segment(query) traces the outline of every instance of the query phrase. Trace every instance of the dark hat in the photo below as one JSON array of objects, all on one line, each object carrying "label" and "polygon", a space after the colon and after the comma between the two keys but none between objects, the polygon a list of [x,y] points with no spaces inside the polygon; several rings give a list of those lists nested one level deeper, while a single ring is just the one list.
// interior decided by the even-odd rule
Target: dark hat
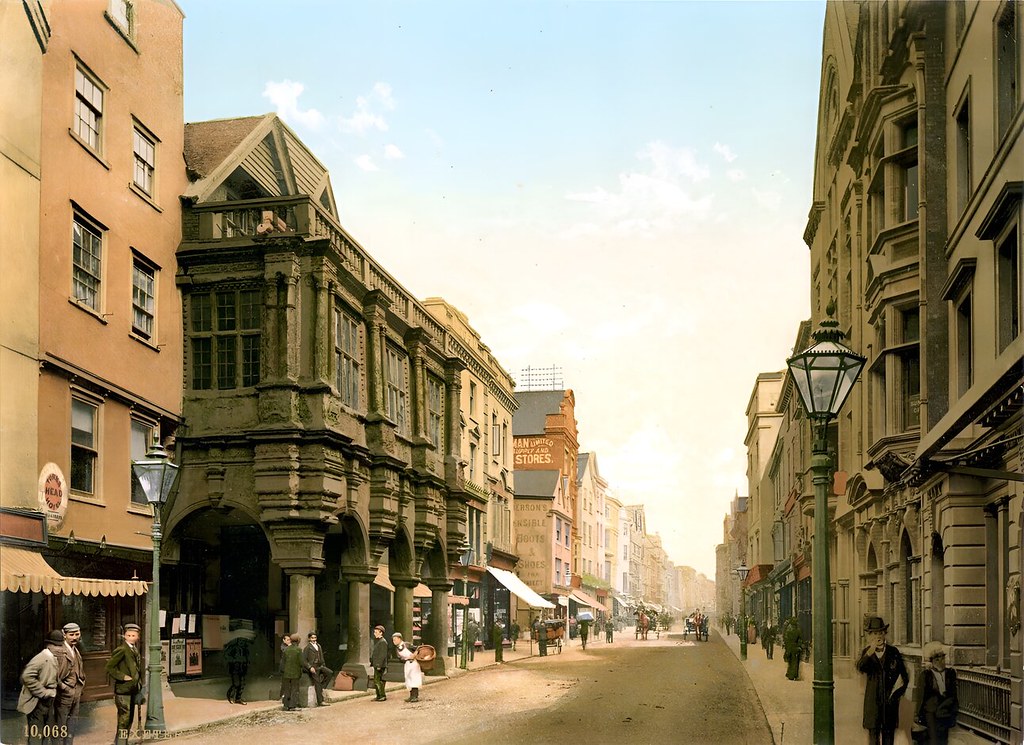
[{"label": "dark hat", "polygon": [[124,625],[124,632],[131,630],[133,630],[141,632],[141,627],[134,623],[128,623]]},{"label": "dark hat", "polygon": [[307,638],[310,638],[314,636],[318,636],[317,632],[314,630],[315,631],[311,631],[307,634]]},{"label": "dark hat", "polygon": [[374,627],[375,632],[376,631],[378,630],[383,634],[386,632],[385,627],[381,625],[378,625]]},{"label": "dark hat", "polygon": [[877,616],[865,616],[864,632],[869,632],[888,631],[889,625],[885,623],[881,617]]},{"label": "dark hat", "polygon": [[81,631],[80,627],[77,623],[69,622],[62,627],[63,632],[66,633]]},{"label": "dark hat", "polygon": [[56,629],[51,631],[47,637],[47,642],[50,643],[59,644],[63,643],[64,639],[64,635],[62,631]]}]

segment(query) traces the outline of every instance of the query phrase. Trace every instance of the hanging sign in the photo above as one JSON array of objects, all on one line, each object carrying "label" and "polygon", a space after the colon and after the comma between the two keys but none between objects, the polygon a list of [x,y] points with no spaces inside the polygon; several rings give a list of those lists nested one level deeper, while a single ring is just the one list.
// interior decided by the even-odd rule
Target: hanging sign
[{"label": "hanging sign", "polygon": [[46,516],[49,528],[53,530],[59,528],[63,521],[68,507],[69,497],[66,479],[58,465],[48,462],[43,468],[39,477],[38,500],[40,509]]}]

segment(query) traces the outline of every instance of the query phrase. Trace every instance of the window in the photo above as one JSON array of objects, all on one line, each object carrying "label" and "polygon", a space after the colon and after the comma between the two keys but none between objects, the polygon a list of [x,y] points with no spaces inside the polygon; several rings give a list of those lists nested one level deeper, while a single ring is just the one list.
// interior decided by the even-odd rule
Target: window
[{"label": "window", "polygon": [[260,317],[263,309],[259,290],[238,290],[194,294],[191,298],[191,329],[192,387],[197,390],[226,389],[255,386],[260,380]]},{"label": "window", "polygon": [[492,456],[498,456],[501,454],[502,450],[501,428],[498,423],[496,414],[492,414],[491,439]]},{"label": "window", "polygon": [[133,184],[148,196],[153,196],[153,182],[155,167],[155,140],[137,126],[134,129],[133,151],[134,155]]},{"label": "window", "polygon": [[[155,427],[152,423],[132,419],[130,436],[131,460],[135,461],[144,458],[148,451],[151,443],[154,441]],[[148,501],[140,483],[132,471],[130,475],[131,485],[131,502],[134,504],[147,505]]]},{"label": "window", "polygon": [[1015,3],[1011,0],[1005,3],[1004,8],[997,22],[996,35],[996,77],[997,133],[1000,140],[1005,136],[1016,111],[1019,98],[1018,83],[1018,72],[1020,60]]},{"label": "window", "polygon": [[73,131],[82,142],[98,153],[101,147],[101,129],[103,112],[104,94],[100,84],[80,66],[76,68],[76,92],[75,115],[73,126]]},{"label": "window", "polygon": [[439,453],[443,453],[443,420],[444,398],[444,387],[442,382],[432,377],[428,377],[428,437]]},{"label": "window", "polygon": [[899,174],[901,201],[900,206],[900,217],[902,221],[909,221],[917,218],[919,205],[919,189],[917,156],[918,130],[916,120],[904,125],[900,131],[902,148],[907,151],[904,155],[900,165]]},{"label": "window", "polygon": [[474,416],[476,412],[476,406],[477,388],[476,383],[471,381],[469,389],[469,413]]},{"label": "window", "polygon": [[76,214],[73,221],[73,295],[76,300],[94,310],[99,311],[99,291],[101,282],[102,250],[102,239],[100,230],[88,222],[83,216]]},{"label": "window", "polygon": [[969,389],[973,382],[973,334],[972,299],[970,294],[965,294],[961,301],[956,305],[956,333],[957,389],[958,396],[963,396]]},{"label": "window", "polygon": [[962,213],[966,207],[970,198],[972,186],[971,167],[971,139],[969,98],[965,97],[956,115],[956,155],[957,159],[956,182],[957,211]]},{"label": "window", "polygon": [[1014,223],[997,244],[996,268],[997,300],[998,348],[1001,353],[1020,333],[1021,303],[1019,231],[1018,225]]},{"label": "window", "polygon": [[73,398],[71,416],[71,490],[92,495],[95,490],[95,481],[96,461],[98,456],[96,436],[97,406],[77,398]]},{"label": "window", "polygon": [[405,357],[392,348],[388,347],[386,351],[386,378],[388,415],[395,424],[399,432],[407,433],[408,429],[406,382]]},{"label": "window", "polygon": [[556,517],[555,528],[556,538],[556,542],[560,543],[562,539],[562,523],[561,519]]},{"label": "window", "polygon": [[561,584],[562,568],[562,563],[561,559],[555,558],[555,571],[554,580],[555,584]]},{"label": "window", "polygon": [[470,443],[469,448],[469,477],[471,481],[475,481],[477,473],[476,463],[477,457],[477,447],[474,443]]},{"label": "window", "polygon": [[335,347],[334,351],[335,373],[335,385],[343,403],[354,409],[358,409],[360,404],[360,385],[361,387],[359,346],[360,340],[360,323],[337,307],[334,314],[335,326]]},{"label": "window", "polygon": [[110,18],[129,39],[134,38],[134,9],[132,0],[111,0],[108,12]]},{"label": "window", "polygon": [[153,336],[155,298],[155,271],[153,267],[145,263],[137,257],[133,257],[133,290],[132,303],[133,315],[132,328],[133,332],[148,340]]}]

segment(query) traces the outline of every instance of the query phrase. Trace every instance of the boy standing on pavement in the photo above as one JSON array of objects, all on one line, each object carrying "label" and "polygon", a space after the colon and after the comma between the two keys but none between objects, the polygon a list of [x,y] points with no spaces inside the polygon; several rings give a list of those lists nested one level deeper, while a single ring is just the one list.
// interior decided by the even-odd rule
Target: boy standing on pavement
[{"label": "boy standing on pavement", "polygon": [[55,724],[59,732],[67,733],[56,741],[69,745],[73,742],[78,721],[81,696],[85,686],[84,662],[78,647],[81,636],[80,625],[71,621],[62,627],[64,642],[57,657],[58,665],[58,674],[57,693],[54,704]]},{"label": "boy standing on pavement", "polygon": [[284,689],[283,706],[285,711],[292,711],[298,708],[299,688],[299,680],[302,674],[303,668],[302,651],[299,645],[300,641],[300,635],[295,633],[290,635],[291,643],[283,652],[282,683]]},{"label": "boy standing on pavement", "polygon": [[136,697],[142,687],[142,672],[141,657],[137,647],[141,632],[141,628],[137,624],[129,623],[124,626],[123,638],[124,642],[115,649],[106,665],[106,673],[114,682],[114,696],[117,713],[117,729],[115,735],[115,743],[128,743],[134,722],[137,708]]},{"label": "boy standing on pavement", "polygon": [[879,616],[870,616],[866,619],[865,630],[869,643],[862,651],[856,666],[858,671],[867,674],[863,711],[863,727],[869,731],[869,742],[873,745],[892,745],[899,722],[899,704],[909,685],[909,675],[901,654],[897,648],[886,643],[887,625]]},{"label": "boy standing on pavement", "polygon": [[388,644],[384,638],[385,630],[383,626],[377,624],[373,631],[374,640],[369,661],[374,672],[375,701],[386,701],[384,674],[386,670],[389,651]]}]

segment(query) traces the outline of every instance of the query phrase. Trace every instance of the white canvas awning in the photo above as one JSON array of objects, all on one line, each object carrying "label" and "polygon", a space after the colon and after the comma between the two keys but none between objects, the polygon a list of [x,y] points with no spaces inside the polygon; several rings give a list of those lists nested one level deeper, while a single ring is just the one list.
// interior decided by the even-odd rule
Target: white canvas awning
[{"label": "white canvas awning", "polygon": [[550,609],[556,607],[526,585],[520,578],[511,572],[493,567],[487,567],[488,571],[503,585],[511,592],[524,601],[531,607]]},{"label": "white canvas awning", "polygon": [[595,598],[575,588],[571,593],[572,598],[579,604],[598,610],[607,612],[607,608]]},{"label": "white canvas awning", "polygon": [[0,551],[0,590],[14,592],[39,592],[47,594],[98,596],[137,596],[145,594],[149,584],[141,580],[120,580],[96,578],[64,577],[51,567],[39,552],[6,544]]}]

